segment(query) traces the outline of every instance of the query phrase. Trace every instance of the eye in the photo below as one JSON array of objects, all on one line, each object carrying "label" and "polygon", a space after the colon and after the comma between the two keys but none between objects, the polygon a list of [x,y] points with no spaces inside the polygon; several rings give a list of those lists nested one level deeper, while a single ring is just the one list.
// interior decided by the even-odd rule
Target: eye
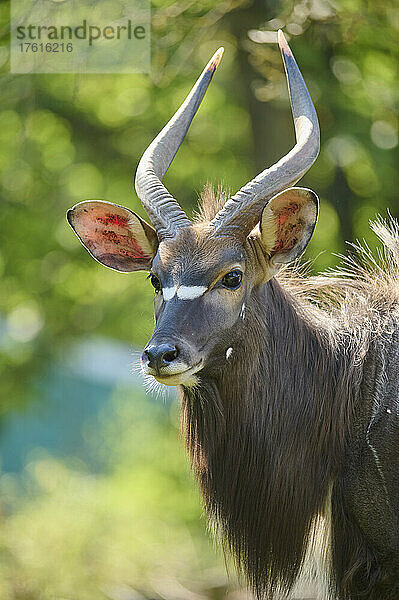
[{"label": "eye", "polygon": [[242,280],[242,272],[239,270],[233,270],[225,275],[222,279],[221,282],[223,286],[229,289],[237,289],[240,287]]},{"label": "eye", "polygon": [[158,277],[155,275],[151,273],[150,273],[149,277],[150,281],[156,292],[159,292],[161,289],[161,283]]}]

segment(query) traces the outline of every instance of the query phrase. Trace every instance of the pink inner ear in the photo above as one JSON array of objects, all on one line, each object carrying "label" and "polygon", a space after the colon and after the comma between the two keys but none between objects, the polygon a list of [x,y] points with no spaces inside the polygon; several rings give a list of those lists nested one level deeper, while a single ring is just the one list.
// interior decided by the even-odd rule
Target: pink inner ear
[{"label": "pink inner ear", "polygon": [[94,227],[91,238],[87,242],[87,246],[101,256],[112,255],[110,254],[119,255],[128,258],[148,261],[151,257],[142,248],[129,229],[129,218],[116,214],[109,213],[103,216],[96,217],[96,221],[102,224],[100,227]]},{"label": "pink inner ear", "polygon": [[142,225],[137,217],[126,209],[107,203],[90,201],[75,207],[72,219],[72,224],[83,243],[95,258],[104,264],[118,270],[127,272],[142,269],[147,269],[151,263],[153,255],[149,250],[150,245],[147,239]]},{"label": "pink inner ear", "polygon": [[124,217],[120,215],[114,214],[109,214],[102,217],[97,217],[97,221],[99,221],[105,225],[107,226],[110,225],[117,225],[122,227],[126,227],[128,223],[129,219],[128,217]]},{"label": "pink inner ear", "polygon": [[296,201],[283,206],[280,210],[278,208],[274,210],[276,214],[277,236],[277,240],[272,252],[274,253],[282,251],[289,251],[295,246],[300,236],[302,229],[302,224],[297,215],[300,207]]}]

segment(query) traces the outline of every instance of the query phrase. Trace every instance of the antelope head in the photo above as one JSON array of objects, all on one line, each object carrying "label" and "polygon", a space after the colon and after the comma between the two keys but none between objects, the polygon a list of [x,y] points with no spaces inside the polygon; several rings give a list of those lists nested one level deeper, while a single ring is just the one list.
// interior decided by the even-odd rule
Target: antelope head
[{"label": "antelope head", "polygon": [[230,198],[213,218],[193,224],[161,182],[175,155],[200,104],[223,53],[222,47],[215,53],[180,108],[147,149],[138,166],[135,183],[136,191],[151,221],[152,226],[128,208],[102,201],[87,201],[78,204],[68,211],[68,221],[83,244],[92,256],[104,265],[122,272],[149,270],[150,280],[155,289],[155,329],[142,355],[142,370],[164,384],[189,386],[217,365],[228,362],[236,342],[245,334],[246,310],[251,310],[254,294],[286,264],[302,254],[312,235],[318,215],[318,198],[311,190],[292,186],[305,174],[317,157],[320,143],[317,115],[303,79],[283,34],[279,31],[278,38],[287,76],[296,135],[296,143],[289,153],[270,168],[263,171]]}]

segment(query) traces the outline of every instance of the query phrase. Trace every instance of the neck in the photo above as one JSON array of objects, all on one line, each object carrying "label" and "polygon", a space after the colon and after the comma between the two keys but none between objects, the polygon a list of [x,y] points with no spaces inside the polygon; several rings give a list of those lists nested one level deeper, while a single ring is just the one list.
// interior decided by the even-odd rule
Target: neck
[{"label": "neck", "polygon": [[221,531],[228,549],[233,552],[240,570],[244,571],[257,596],[291,588],[299,572],[315,520],[322,511],[331,482],[338,470],[345,450],[349,418],[356,392],[358,375],[352,353],[342,347],[343,343],[333,328],[312,323],[305,311],[274,279],[255,292],[247,309],[244,334],[234,347],[231,362],[217,373],[204,373],[198,388],[182,390],[182,428],[195,472],[199,480],[208,512]]}]

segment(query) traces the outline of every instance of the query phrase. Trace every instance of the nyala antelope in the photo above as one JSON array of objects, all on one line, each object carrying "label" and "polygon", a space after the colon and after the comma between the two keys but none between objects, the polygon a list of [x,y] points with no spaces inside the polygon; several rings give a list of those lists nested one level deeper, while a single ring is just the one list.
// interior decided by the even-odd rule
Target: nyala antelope
[{"label": "nyala antelope", "polygon": [[378,262],[363,248],[340,271],[326,276],[306,277],[289,264],[303,253],[311,237],[318,215],[318,197],[311,190],[293,186],[307,172],[319,153],[319,128],[316,112],[303,79],[283,34],[279,31],[279,43],[286,70],[297,141],[285,157],[250,181],[228,200],[207,186],[198,215],[192,223],[161,181],[176,154],[222,56],[223,48],[216,52],[178,111],[146,150],[137,169],[135,187],[153,226],[127,208],[103,201],[82,201],[68,212],[68,221],[89,253],[103,265],[124,272],[146,270],[155,289],[155,329],[141,357],[142,370],[163,384],[179,386],[182,431],[210,520],[257,598],[288,598],[304,578],[314,579],[320,599],[399,600],[399,374],[399,230],[396,222],[372,224],[384,247]]}]

